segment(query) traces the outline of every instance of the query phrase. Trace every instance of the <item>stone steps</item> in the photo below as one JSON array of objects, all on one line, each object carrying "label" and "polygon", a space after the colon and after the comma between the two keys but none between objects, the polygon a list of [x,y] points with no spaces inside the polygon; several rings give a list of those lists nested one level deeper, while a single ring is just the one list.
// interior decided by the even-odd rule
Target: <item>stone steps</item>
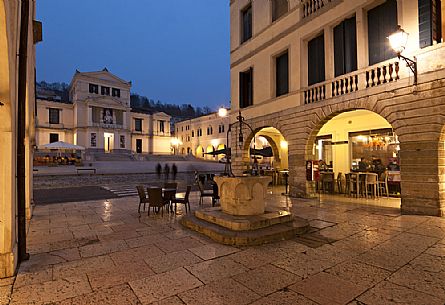
[{"label": "stone steps", "polygon": [[217,242],[228,245],[245,246],[258,245],[271,242],[293,238],[308,231],[309,227],[309,223],[305,220],[301,218],[295,217],[290,221],[283,223],[279,223],[257,229],[241,231],[232,230],[223,226],[198,218],[194,215],[185,215],[181,220],[182,225],[188,228],[203,234]]},{"label": "stone steps", "polygon": [[195,212],[195,216],[199,219],[224,227],[236,231],[243,231],[259,229],[282,223],[286,223],[292,221],[293,217],[290,212],[282,210],[280,211],[266,211],[263,215],[249,216],[235,216],[222,213],[220,207],[214,207],[210,208],[206,208]]}]

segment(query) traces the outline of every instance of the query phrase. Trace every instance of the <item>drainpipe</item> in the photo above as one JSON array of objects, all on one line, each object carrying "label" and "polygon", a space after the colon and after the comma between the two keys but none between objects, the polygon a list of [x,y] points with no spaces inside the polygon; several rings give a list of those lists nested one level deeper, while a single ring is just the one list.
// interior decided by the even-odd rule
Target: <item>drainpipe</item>
[{"label": "drainpipe", "polygon": [[16,163],[17,187],[17,203],[18,225],[18,260],[19,264],[24,261],[29,259],[29,255],[26,251],[26,187],[25,177],[26,173],[25,156],[25,140],[26,118],[26,103],[27,81],[27,58],[28,36],[29,12],[29,0],[21,0],[21,12],[20,31],[18,77],[18,84],[17,131],[17,158]]}]

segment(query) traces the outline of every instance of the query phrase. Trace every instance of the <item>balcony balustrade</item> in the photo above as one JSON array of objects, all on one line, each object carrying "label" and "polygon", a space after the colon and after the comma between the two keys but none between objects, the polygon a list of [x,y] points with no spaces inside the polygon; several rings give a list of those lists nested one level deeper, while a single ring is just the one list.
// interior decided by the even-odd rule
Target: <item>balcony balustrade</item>
[{"label": "balcony balustrade", "polygon": [[393,59],[388,61],[340,76],[334,79],[312,85],[302,90],[302,97],[305,104],[315,103],[326,99],[340,96],[354,92],[396,81],[400,79],[400,66],[397,60]]},{"label": "balcony balustrade", "polygon": [[305,18],[315,13],[329,3],[334,1],[336,0],[301,0],[301,6],[302,18]]},{"label": "balcony balustrade", "polygon": [[121,124],[108,124],[100,122],[101,123],[93,122],[92,125],[92,127],[98,127],[108,129],[122,129],[125,127]]}]

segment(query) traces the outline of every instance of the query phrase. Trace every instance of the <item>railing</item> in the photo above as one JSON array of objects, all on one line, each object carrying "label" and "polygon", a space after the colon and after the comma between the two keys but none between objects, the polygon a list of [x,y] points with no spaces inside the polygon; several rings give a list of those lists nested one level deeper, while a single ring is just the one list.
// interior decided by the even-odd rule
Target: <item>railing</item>
[{"label": "railing", "polygon": [[304,91],[304,103],[307,104],[313,103],[326,99],[326,83],[321,83],[323,84],[318,84],[311,87]]},{"label": "railing", "polygon": [[119,124],[113,124],[99,123],[93,122],[92,125],[93,127],[97,127],[111,129],[122,129],[124,128],[123,125]]},{"label": "railing", "polygon": [[305,18],[315,13],[320,9],[324,7],[327,3],[334,1],[335,0],[301,0],[302,19],[303,18]]},{"label": "railing", "polygon": [[391,60],[382,63],[343,75],[331,80],[315,84],[302,90],[304,104],[309,104],[321,101],[329,98],[336,97],[372,87],[374,87],[399,80],[400,66],[398,61]]}]

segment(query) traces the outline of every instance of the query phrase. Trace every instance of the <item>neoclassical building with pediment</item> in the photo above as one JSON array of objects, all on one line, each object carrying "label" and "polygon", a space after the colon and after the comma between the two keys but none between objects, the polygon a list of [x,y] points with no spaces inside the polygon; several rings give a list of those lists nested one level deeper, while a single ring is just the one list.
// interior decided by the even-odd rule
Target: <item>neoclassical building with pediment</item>
[{"label": "neoclassical building with pediment", "polygon": [[56,96],[37,96],[36,143],[37,147],[53,142],[62,141],[82,146],[86,148],[87,153],[126,153],[149,154],[165,154],[170,153],[171,142],[170,129],[170,116],[161,112],[149,112],[132,109],[130,105],[130,96],[131,82],[126,81],[112,74],[106,68],[101,71],[91,72],[82,72],[76,71],[70,84],[69,97],[66,101]]}]

